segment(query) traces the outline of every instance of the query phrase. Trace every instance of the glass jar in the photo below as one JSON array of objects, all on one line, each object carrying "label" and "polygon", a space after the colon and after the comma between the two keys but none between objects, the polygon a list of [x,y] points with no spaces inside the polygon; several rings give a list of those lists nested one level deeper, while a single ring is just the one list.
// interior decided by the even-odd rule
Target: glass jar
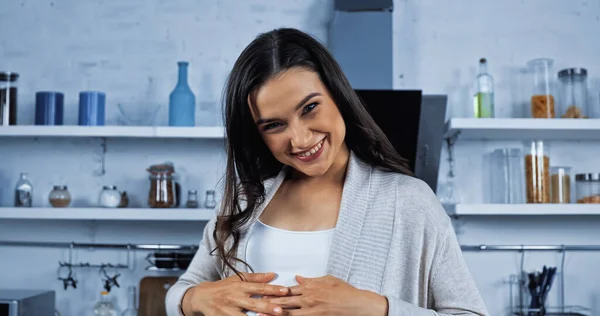
[{"label": "glass jar", "polygon": [[533,93],[531,97],[531,113],[533,118],[555,118],[555,102],[553,85],[554,85],[552,72],[553,60],[546,58],[538,58],[528,62],[527,66],[533,77]]},{"label": "glass jar", "polygon": [[54,207],[60,208],[61,207],[68,207],[71,201],[71,196],[66,185],[54,185],[52,190],[49,195],[49,200],[50,204]]},{"label": "glass jar", "polygon": [[550,153],[548,144],[541,140],[534,140],[527,143],[525,153],[525,175],[527,203],[550,203]]},{"label": "glass jar", "polygon": [[173,208],[176,204],[176,200],[175,183],[173,175],[168,173],[158,173],[156,174],[152,174],[149,176],[150,184],[150,188],[149,192],[148,203],[149,207],[154,208]]},{"label": "glass jar", "polygon": [[555,166],[551,168],[551,203],[571,203],[571,167],[566,167]]},{"label": "glass jar", "polygon": [[18,73],[10,72],[0,72],[0,125],[6,126],[11,125],[17,125],[17,82],[19,75]]},{"label": "glass jar", "polygon": [[197,191],[195,190],[188,190],[188,199],[186,203],[186,207],[189,208],[198,208],[199,204],[198,200]]},{"label": "glass jar", "polygon": [[500,203],[519,204],[524,203],[525,199],[524,195],[523,152],[520,148],[504,148],[495,150],[491,156],[490,177],[491,175],[491,195],[492,203]]},{"label": "glass jar", "polygon": [[595,204],[600,203],[600,173],[586,173],[584,174],[577,174],[575,177],[576,181],[576,185],[577,203]]},{"label": "glass jar", "polygon": [[104,186],[99,196],[98,203],[99,206],[109,208],[114,208],[118,207],[121,202],[121,195],[116,186]]},{"label": "glass jar", "polygon": [[567,69],[564,69],[558,72],[560,99],[559,113],[561,118],[586,118],[589,116],[588,101],[587,78],[587,70],[582,68],[571,68]]},{"label": "glass jar", "polygon": [[207,190],[205,200],[204,207],[208,209],[211,209],[216,207],[215,192],[214,190]]}]

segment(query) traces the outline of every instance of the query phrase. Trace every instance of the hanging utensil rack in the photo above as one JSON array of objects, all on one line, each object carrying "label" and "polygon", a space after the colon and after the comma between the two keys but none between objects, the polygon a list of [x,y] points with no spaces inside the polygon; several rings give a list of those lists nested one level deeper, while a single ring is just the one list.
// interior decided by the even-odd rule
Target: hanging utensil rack
[{"label": "hanging utensil rack", "polygon": [[[565,305],[565,291],[564,268],[566,252],[577,252],[600,251],[600,245],[486,245],[460,245],[463,251],[477,252],[484,251],[509,251],[520,252],[520,266],[519,275],[512,275],[508,282],[510,287],[510,306],[512,315],[541,315],[539,310],[530,309],[525,307],[523,290],[526,283],[524,268],[525,252],[553,251],[561,253],[561,261],[560,268],[558,273],[560,277],[559,287],[560,295],[560,306],[556,307],[549,307],[546,311],[545,315],[554,315],[558,316],[567,315],[576,315],[587,316],[590,309],[580,306],[569,306]],[[516,307],[513,300],[513,293],[512,289],[513,285],[517,285],[518,289],[519,304]]]}]

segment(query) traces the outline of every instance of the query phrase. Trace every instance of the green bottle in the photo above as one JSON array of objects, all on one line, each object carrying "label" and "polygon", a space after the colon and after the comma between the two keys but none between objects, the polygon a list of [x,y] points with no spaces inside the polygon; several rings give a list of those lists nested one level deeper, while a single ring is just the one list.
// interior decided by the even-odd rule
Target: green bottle
[{"label": "green bottle", "polygon": [[476,80],[476,92],[473,99],[474,113],[475,118],[494,118],[494,85],[492,76],[487,73],[487,60],[483,57],[479,62],[479,74]]}]

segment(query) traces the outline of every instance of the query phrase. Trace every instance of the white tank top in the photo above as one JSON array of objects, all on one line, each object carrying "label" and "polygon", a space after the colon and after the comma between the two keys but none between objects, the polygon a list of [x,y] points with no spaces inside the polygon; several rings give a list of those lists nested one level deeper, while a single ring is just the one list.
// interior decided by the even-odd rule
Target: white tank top
[{"label": "white tank top", "polygon": [[284,286],[292,286],[298,284],[294,276],[299,275],[306,277],[320,277],[326,275],[328,258],[335,228],[318,231],[293,231],[280,229],[265,224],[258,220],[249,238],[246,250],[246,261],[257,272],[274,272],[277,276],[269,283]]}]

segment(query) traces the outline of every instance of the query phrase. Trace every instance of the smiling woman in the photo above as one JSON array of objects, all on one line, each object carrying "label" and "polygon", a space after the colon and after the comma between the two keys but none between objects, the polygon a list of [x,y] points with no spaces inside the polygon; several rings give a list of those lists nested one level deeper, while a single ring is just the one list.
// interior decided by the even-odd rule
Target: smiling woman
[{"label": "smiling woman", "polygon": [[224,197],[219,212],[207,223],[199,249],[188,269],[168,292],[166,302],[168,315],[242,315],[246,314],[293,315],[486,315],[485,307],[463,259],[450,221],[429,186],[411,175],[405,160],[401,158],[368,113],[336,62],[323,45],[305,33],[294,29],[278,29],[259,36],[241,53],[228,79],[225,96],[227,143],[228,154]]}]

